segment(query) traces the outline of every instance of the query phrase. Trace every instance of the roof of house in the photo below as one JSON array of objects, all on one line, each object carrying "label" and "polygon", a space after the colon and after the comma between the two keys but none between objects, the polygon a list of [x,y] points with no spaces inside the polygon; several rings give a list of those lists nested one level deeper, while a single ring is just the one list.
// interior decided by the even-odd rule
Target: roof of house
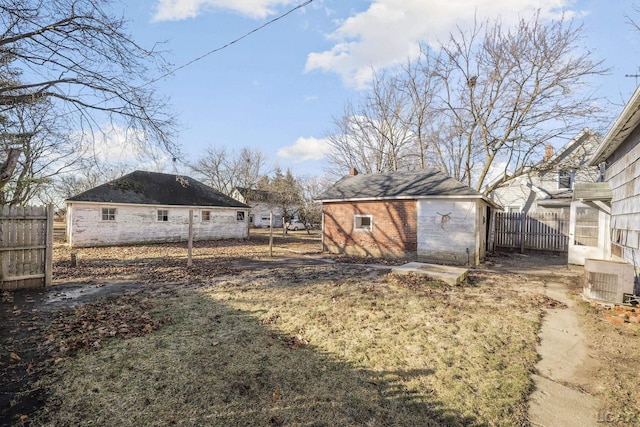
[{"label": "roof of house", "polygon": [[626,139],[640,124],[640,86],[638,86],[625,106],[618,116],[591,158],[590,165],[595,166],[606,160]]},{"label": "roof of house", "polygon": [[317,198],[323,202],[361,199],[365,200],[396,199],[401,198],[421,198],[438,196],[457,197],[461,196],[486,199],[483,194],[456,180],[434,168],[427,168],[418,171],[369,174],[360,174],[353,176],[347,176],[341,179]]},{"label": "roof of house", "polygon": [[[584,128],[570,140],[552,155],[548,160],[539,162],[541,163],[552,164],[556,163],[564,156],[579,147],[584,147],[588,153],[589,152],[597,147],[597,142],[596,135],[590,128]],[[580,163],[586,162],[589,158],[584,158]]]},{"label": "roof of house", "polygon": [[90,202],[182,206],[199,206],[248,208],[248,206],[188,176],[141,171],[136,171],[67,199],[68,202]]},{"label": "roof of house", "polygon": [[233,187],[244,199],[248,203],[254,202],[273,203],[276,196],[273,192],[242,187]]},{"label": "roof of house", "polygon": [[[542,159],[533,166],[525,167],[520,175],[504,183],[500,187],[512,185],[519,185],[522,179],[527,177],[532,172],[551,170],[555,170],[554,168],[562,166],[562,159],[566,156],[570,156],[571,152],[582,146],[585,150],[585,158],[580,161],[578,166],[587,165],[589,164],[590,151],[596,149],[597,135],[589,128],[584,128],[579,132],[570,140],[558,150],[548,159]],[[503,174],[497,176],[486,185],[491,186],[503,179]]]}]

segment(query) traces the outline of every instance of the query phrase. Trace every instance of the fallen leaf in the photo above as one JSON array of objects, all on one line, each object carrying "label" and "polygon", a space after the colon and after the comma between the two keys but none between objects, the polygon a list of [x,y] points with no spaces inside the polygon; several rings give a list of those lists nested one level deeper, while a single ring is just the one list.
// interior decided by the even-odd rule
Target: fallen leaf
[{"label": "fallen leaf", "polygon": [[16,353],[12,352],[11,354],[10,352],[10,359],[14,361],[19,361],[21,360],[20,355],[19,357]]}]

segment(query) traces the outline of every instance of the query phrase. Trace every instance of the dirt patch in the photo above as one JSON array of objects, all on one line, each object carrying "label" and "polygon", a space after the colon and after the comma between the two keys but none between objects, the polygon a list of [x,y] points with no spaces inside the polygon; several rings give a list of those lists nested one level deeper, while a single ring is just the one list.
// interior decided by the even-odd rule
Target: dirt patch
[{"label": "dirt patch", "polygon": [[14,421],[22,419],[32,413],[43,405],[45,400],[45,393],[41,390],[31,388],[31,384],[42,374],[46,367],[46,356],[42,351],[40,345],[42,337],[51,319],[51,312],[42,309],[42,301],[46,296],[46,292],[39,290],[30,290],[15,292],[2,292],[0,300],[0,391],[0,425],[9,425]]}]

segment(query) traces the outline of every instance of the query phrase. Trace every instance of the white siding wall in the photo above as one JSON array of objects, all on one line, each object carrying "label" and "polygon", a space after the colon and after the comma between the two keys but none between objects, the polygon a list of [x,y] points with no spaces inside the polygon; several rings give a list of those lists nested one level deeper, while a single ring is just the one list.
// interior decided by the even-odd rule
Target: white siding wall
[{"label": "white siding wall", "polygon": [[254,219],[252,224],[256,227],[269,227],[269,217],[271,212],[273,211],[273,215],[274,228],[281,228],[283,225],[282,214],[279,208],[269,204],[265,203],[258,203],[251,207],[251,213]]},{"label": "white siding wall", "polygon": [[[183,241],[188,238],[189,208],[164,206],[116,205],[73,202],[68,205],[68,218],[67,241],[73,247],[110,245],[126,243],[177,241]],[[194,207],[193,224],[194,240],[203,240],[233,238],[246,238],[248,234],[248,212],[243,209],[232,208]],[[116,221],[102,221],[102,207],[116,209]],[[157,221],[157,209],[168,209],[168,222]],[[210,221],[202,221],[201,213],[205,210],[210,211]],[[237,211],[246,212],[244,221],[237,221]]]},{"label": "white siding wall", "polygon": [[[636,142],[634,147],[606,169],[606,179],[610,184],[612,190],[611,235],[611,242],[622,248],[622,258],[631,263],[637,265],[640,260],[640,143]],[[640,131],[636,130],[630,137],[640,139]]]},{"label": "white siding wall", "polygon": [[[477,233],[478,226],[477,222],[481,220],[483,216],[477,210],[479,205],[485,205],[482,201],[463,199],[457,201],[432,199],[430,200],[418,200],[417,230],[418,238],[417,251],[418,259],[433,262],[441,262],[461,265],[476,264],[479,257],[479,237]],[[484,229],[478,231],[484,233]]]},{"label": "white siding wall", "polygon": [[495,189],[490,195],[491,199],[503,207],[505,211],[509,211],[509,208],[519,209],[517,211],[525,211],[530,210],[536,199],[536,194],[525,184],[531,180],[535,185],[539,185],[539,179],[530,179],[529,176],[524,176],[512,180],[508,185]]}]

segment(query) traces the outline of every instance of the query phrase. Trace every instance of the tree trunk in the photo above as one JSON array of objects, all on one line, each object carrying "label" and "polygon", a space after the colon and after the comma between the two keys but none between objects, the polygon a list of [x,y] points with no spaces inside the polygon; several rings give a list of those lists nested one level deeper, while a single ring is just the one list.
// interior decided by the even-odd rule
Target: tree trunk
[{"label": "tree trunk", "polygon": [[10,180],[15,170],[21,150],[14,148],[10,148],[5,161],[0,168],[0,190]]}]

